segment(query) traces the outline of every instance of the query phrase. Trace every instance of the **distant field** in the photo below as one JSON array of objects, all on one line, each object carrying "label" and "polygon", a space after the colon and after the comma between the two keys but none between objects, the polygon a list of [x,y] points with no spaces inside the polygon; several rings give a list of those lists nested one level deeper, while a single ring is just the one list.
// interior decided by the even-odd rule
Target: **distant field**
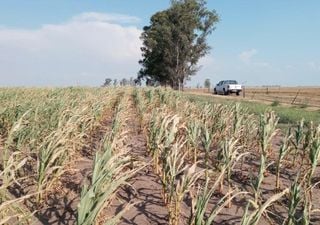
[{"label": "distant field", "polygon": [[[249,100],[256,100],[268,102],[278,104],[287,104],[299,106],[304,107],[320,107],[320,87],[246,87],[244,94],[242,97]],[[185,89],[189,92],[204,93],[208,93],[208,89],[203,88],[201,89]]]}]

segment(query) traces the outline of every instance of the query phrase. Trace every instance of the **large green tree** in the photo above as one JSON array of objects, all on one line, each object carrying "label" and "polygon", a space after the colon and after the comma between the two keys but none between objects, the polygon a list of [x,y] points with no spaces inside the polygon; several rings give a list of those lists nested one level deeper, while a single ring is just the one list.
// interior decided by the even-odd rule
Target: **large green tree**
[{"label": "large green tree", "polygon": [[208,93],[209,91],[210,93],[211,83],[210,79],[206,78],[208,79],[205,79],[204,83],[204,87],[208,89]]},{"label": "large green tree", "polygon": [[197,64],[200,58],[204,56],[209,52],[210,48],[207,42],[207,36],[213,31],[218,20],[218,14],[213,10],[207,9],[205,0],[173,0],[169,9],[158,12],[151,17],[150,25],[143,28],[143,32],[141,38],[143,42],[142,53],[142,60],[139,61],[142,67],[138,75],[138,79],[145,79],[150,83],[158,83],[161,85],[169,85],[175,88],[182,86],[189,78],[197,72],[198,68]]}]

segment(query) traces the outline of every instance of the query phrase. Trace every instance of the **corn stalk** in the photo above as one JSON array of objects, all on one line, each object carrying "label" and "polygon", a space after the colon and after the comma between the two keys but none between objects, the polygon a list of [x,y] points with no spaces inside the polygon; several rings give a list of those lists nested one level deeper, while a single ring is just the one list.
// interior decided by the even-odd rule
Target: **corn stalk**
[{"label": "corn stalk", "polygon": [[[257,225],[268,207],[269,207],[275,202],[282,198],[285,195],[289,193],[289,189],[287,188],[281,192],[270,197],[266,202],[259,206],[254,202],[250,201],[247,205],[243,216],[242,218],[241,225]],[[249,207],[252,206],[255,208],[249,215]]]},{"label": "corn stalk", "polygon": [[290,133],[290,128],[284,138],[283,142],[279,150],[279,153],[276,168],[276,189],[279,189],[280,187],[280,172],[282,164],[282,162],[285,157],[290,151],[291,149],[289,144],[290,144],[291,137],[292,137]]},{"label": "corn stalk", "polygon": [[260,147],[260,161],[258,177],[255,180],[253,184],[254,193],[255,199],[255,204],[258,204],[258,200],[261,198],[260,187],[262,182],[264,178],[264,174],[266,171],[268,166],[267,164],[267,160],[269,153],[270,155],[270,150],[272,139],[275,135],[276,134],[276,130],[275,130],[279,119],[275,114],[274,112],[266,112],[265,114],[261,116],[260,121],[259,133]]},{"label": "corn stalk", "polygon": [[104,144],[106,148],[102,153],[98,152],[95,157],[92,178],[90,186],[85,185],[82,190],[81,194],[81,198],[80,202],[78,206],[77,223],[79,225],[91,225],[96,224],[96,220],[101,212],[107,205],[112,199],[114,194],[118,188],[122,185],[126,184],[126,180],[135,174],[137,170],[129,170],[125,169],[131,164],[132,160],[127,156],[125,152],[113,154],[112,144]]}]

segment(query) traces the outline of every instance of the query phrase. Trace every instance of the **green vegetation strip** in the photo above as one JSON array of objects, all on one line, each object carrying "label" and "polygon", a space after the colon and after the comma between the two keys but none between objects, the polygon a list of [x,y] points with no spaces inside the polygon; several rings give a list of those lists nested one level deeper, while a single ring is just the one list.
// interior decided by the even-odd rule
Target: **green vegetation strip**
[{"label": "green vegetation strip", "polygon": [[231,99],[225,99],[219,98],[212,96],[202,96],[194,94],[183,94],[191,101],[200,101],[209,103],[224,104],[233,104],[240,101],[242,106],[248,108],[249,112],[259,115],[264,113],[265,111],[269,109],[275,112],[280,118],[279,123],[284,124],[291,124],[295,123],[303,118],[308,122],[312,121],[318,124],[320,123],[320,109],[316,111],[309,111],[305,109],[286,106],[282,106],[278,105],[277,106],[273,106],[266,104],[254,102],[243,101]]}]

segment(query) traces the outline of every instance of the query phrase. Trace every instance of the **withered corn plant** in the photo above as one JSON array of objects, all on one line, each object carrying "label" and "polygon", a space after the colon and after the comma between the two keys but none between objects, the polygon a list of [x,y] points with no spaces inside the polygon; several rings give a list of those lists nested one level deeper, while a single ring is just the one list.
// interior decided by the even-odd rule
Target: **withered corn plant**
[{"label": "withered corn plant", "polygon": [[271,147],[272,143],[272,139],[276,134],[276,127],[279,119],[275,114],[274,112],[267,112],[263,115],[261,115],[260,122],[259,130],[260,152],[259,151],[260,157],[260,162],[258,175],[256,179],[254,181],[252,186],[254,191],[255,200],[255,204],[258,204],[259,200],[260,198],[261,200],[261,194],[260,187],[262,182],[264,178],[264,175],[267,169],[268,165],[268,157],[271,152],[269,151],[273,148]]},{"label": "withered corn plant", "polygon": [[17,198],[9,192],[9,188],[14,185],[21,186],[20,182],[26,179],[26,177],[20,177],[18,173],[24,167],[28,160],[29,156],[24,154],[21,152],[14,149],[14,140],[21,131],[26,128],[24,123],[24,119],[28,112],[27,112],[22,115],[20,119],[14,123],[8,134],[7,140],[3,147],[2,152],[1,164],[0,171],[0,224],[7,224],[11,219],[20,220],[21,224],[26,224],[30,223],[29,218],[33,214],[27,210],[22,203],[24,200],[28,199],[35,194],[28,194]]},{"label": "withered corn plant", "polygon": [[156,173],[160,172],[161,163],[160,160],[165,160],[167,148],[171,145],[175,138],[176,132],[178,131],[177,126],[179,119],[177,116],[167,116],[156,113],[158,112],[154,112],[149,123],[149,133],[147,137],[148,148],[153,158],[153,161]]},{"label": "withered corn plant", "polygon": [[[258,206],[255,202],[251,201],[247,204],[244,214],[242,217],[241,225],[258,225],[261,218],[266,211],[268,207],[269,207],[275,202],[279,200],[285,195],[289,193],[289,189],[287,188],[281,192],[274,195],[267,199],[263,204],[259,205]],[[249,212],[249,208],[252,207],[255,209],[251,212]]]},{"label": "withered corn plant", "polygon": [[[143,97],[140,90],[136,89],[134,89],[133,94],[135,105],[136,109],[137,108],[139,120],[140,128],[142,129],[144,126],[144,122],[148,105],[149,103],[149,105],[152,104],[152,100],[154,99],[149,99],[149,101],[147,105],[147,103]],[[152,94],[150,94],[150,98],[152,98],[155,96]]]},{"label": "withered corn plant", "polygon": [[234,114],[233,118],[230,118],[231,122],[233,119],[233,132],[229,135],[238,139],[239,144],[248,149],[255,148],[257,147],[255,145],[258,128],[257,121],[255,117],[255,115],[249,113],[247,109],[243,108],[242,108],[240,104],[236,104],[233,109],[233,114]]},{"label": "withered corn plant", "polygon": [[[305,122],[303,118],[299,123],[295,131],[294,132],[294,138],[292,142],[295,148],[295,150],[293,156],[293,161],[292,163],[294,167],[300,149],[305,137],[305,133],[304,128]],[[304,148],[303,150],[305,150]]]},{"label": "withered corn plant", "polygon": [[206,186],[202,194],[198,197],[196,205],[196,212],[193,219],[191,223],[188,224],[193,225],[209,225],[213,224],[214,221],[220,212],[235,198],[242,195],[242,196],[247,194],[247,192],[242,192],[235,190],[231,190],[224,195],[213,207],[206,216],[206,212],[210,199],[211,199],[214,192],[213,188],[209,190]]},{"label": "withered corn plant", "polygon": [[123,97],[117,105],[115,110],[114,117],[112,120],[111,131],[109,135],[107,137],[108,139],[109,140],[104,142],[113,142],[118,138],[118,134],[119,134],[122,127],[126,122],[127,121],[127,117],[123,114],[125,114],[125,107],[127,99]]},{"label": "withered corn plant", "polygon": [[291,137],[292,139],[291,131],[289,128],[284,138],[279,150],[278,160],[276,162],[276,184],[275,188],[278,189],[280,188],[280,172],[282,164],[283,161],[287,154],[291,151],[290,143]]},{"label": "withered corn plant", "polygon": [[[206,212],[208,208],[209,202],[217,188],[218,185],[223,178],[225,171],[226,170],[221,170],[219,175],[215,180],[215,181],[210,188],[209,185],[209,179],[207,179],[204,187],[201,187],[201,185],[198,185],[198,191],[195,198],[195,203],[192,209],[192,212],[189,224],[201,225],[205,223],[206,213]],[[214,210],[211,210],[213,211],[209,214],[212,214]]]},{"label": "withered corn plant", "polygon": [[150,120],[149,129],[148,145],[155,164],[155,171],[159,174],[163,188],[163,196],[169,212],[169,224],[175,225],[178,224],[180,216],[181,204],[186,193],[190,192],[190,189],[201,175],[202,175],[203,171],[196,171],[196,163],[192,165],[186,164],[185,159],[188,152],[186,150],[186,142],[183,137],[178,138],[179,130],[182,131],[183,127],[179,125],[179,117],[175,115],[154,113]]},{"label": "withered corn plant", "polygon": [[210,104],[206,104],[204,105],[200,108],[198,109],[200,110],[199,115],[200,120],[204,125],[204,123],[208,123],[208,121],[210,121],[213,114],[213,106]]},{"label": "withered corn plant", "polygon": [[241,111],[241,107],[239,103],[238,103],[234,105],[233,112],[233,117],[234,115],[233,122],[233,131],[234,135],[236,133],[240,133],[240,132],[242,128],[242,124],[244,123],[242,123],[244,119],[244,115]]},{"label": "withered corn plant", "polygon": [[[240,153],[241,146],[238,146],[238,140],[234,138],[231,138],[228,140],[223,141],[221,145],[221,149],[219,152],[219,167],[221,171],[225,171],[225,173],[222,173],[222,179],[220,179],[220,187],[219,191],[222,192],[223,190],[223,184],[224,178],[223,174],[225,174],[227,179],[228,187],[228,193],[232,193],[231,182],[231,175],[234,168],[237,162],[244,156],[248,154],[247,152],[243,153]],[[231,207],[231,201],[229,201],[228,207]]]},{"label": "withered corn plant", "polygon": [[[113,97],[109,95],[109,90],[104,89],[76,88],[40,88],[38,89],[32,88],[7,89],[5,96],[0,94],[0,101],[2,108],[0,111],[0,135],[4,141],[0,145],[1,162],[0,169],[1,177],[0,179],[2,196],[0,202],[1,223],[7,223],[11,217],[15,221],[19,221],[19,224],[32,224],[33,209],[44,204],[42,196],[52,190],[50,188],[54,182],[59,180],[61,175],[64,170],[66,160],[71,156],[77,155],[77,151],[82,149],[85,144],[83,139],[88,136],[88,132],[97,125],[97,121],[101,118],[102,112]],[[9,193],[15,188],[24,190],[16,196]],[[31,184],[31,187],[25,188],[27,184]],[[4,92],[1,88],[0,93]]]},{"label": "withered corn plant", "polygon": [[[15,122],[9,132],[6,140],[3,147],[2,158],[1,157],[2,163],[1,161],[3,169],[4,168],[2,172],[2,182],[4,186],[8,186],[8,184],[16,175],[15,173],[11,173],[10,166],[12,166],[13,165],[9,163],[9,159],[10,159],[12,164],[12,162],[13,158],[9,156],[12,155],[23,155],[20,153],[21,154],[16,154],[13,152],[17,151],[14,147],[14,141],[22,130],[26,128],[25,122],[25,118],[29,111],[27,111]],[[25,163],[25,159],[21,159],[21,161]],[[17,169],[13,171],[17,172]]]},{"label": "withered corn plant", "polygon": [[279,119],[274,112],[265,112],[265,114],[260,116],[259,136],[261,152],[265,154],[270,154],[272,149],[272,140],[273,138],[277,133],[276,127],[278,123]]},{"label": "withered corn plant", "polygon": [[[64,166],[66,162],[76,149],[74,150],[75,146],[81,146],[81,142],[87,131],[84,127],[91,127],[85,124],[93,121],[85,119],[90,116],[85,114],[89,111],[85,110],[74,114],[70,116],[68,111],[62,114],[59,120],[58,128],[47,136],[39,147],[38,151],[37,168],[37,190],[39,193],[37,200],[39,204],[45,189],[49,190],[51,186],[64,172]],[[80,123],[83,126],[79,127]]]},{"label": "withered corn plant", "polygon": [[[183,165],[184,159],[187,154],[182,151],[178,152],[178,150],[181,150],[185,143],[176,144],[174,145],[175,141],[178,130],[179,117],[175,116],[167,116],[162,119],[161,124],[161,136],[158,137],[157,148],[158,154],[158,159],[159,167],[159,174],[163,185],[163,189],[164,199],[167,204],[170,197],[170,193],[172,196],[173,191],[168,191],[172,185],[172,181],[176,176],[171,174],[176,171],[169,166],[168,158],[171,156],[172,158],[171,160],[173,164],[174,168],[178,168],[175,163],[180,163],[180,165]],[[174,146],[176,151],[171,150],[173,146]],[[179,158],[179,162],[174,160],[178,160]]]},{"label": "withered corn plant", "polygon": [[202,144],[205,151],[205,155],[204,162],[206,179],[208,178],[209,162],[209,156],[213,139],[214,134],[212,132],[206,125],[202,128]]},{"label": "withered corn plant", "polygon": [[197,157],[198,151],[197,151],[200,139],[201,129],[200,125],[198,121],[192,121],[188,123],[187,130],[187,138],[189,154],[193,156],[190,157],[193,157],[193,162],[196,163],[197,161]]},{"label": "withered corn plant", "polygon": [[158,170],[159,158],[159,141],[161,142],[164,132],[162,127],[159,128],[159,120],[155,111],[153,111],[151,118],[148,125],[147,145],[147,148],[153,158],[155,172],[158,173],[159,169]]},{"label": "withered corn plant", "polygon": [[167,204],[169,212],[169,224],[174,225],[178,225],[180,216],[181,204],[186,193],[189,192],[192,187],[201,175],[202,175],[203,171],[196,171],[196,164],[189,166],[185,164],[184,159],[186,154],[181,151],[183,146],[185,143],[181,140],[171,145],[171,146],[167,153],[167,161],[163,162],[164,164],[163,173],[163,177],[162,182],[164,183],[165,191],[165,201]]},{"label": "withered corn plant", "polygon": [[320,160],[320,124],[314,131],[312,137],[309,152],[309,160],[310,164],[306,174],[306,182],[304,196],[304,207],[303,216],[302,221],[303,219],[304,224],[308,224],[309,221],[310,222],[314,209],[313,211],[313,206],[312,202],[313,198],[313,187],[320,183],[319,182],[314,185],[313,186],[312,179],[313,177]]},{"label": "withered corn plant", "polygon": [[145,92],[146,98],[146,99],[148,102],[148,104],[152,104],[155,98],[154,99],[155,93],[155,89],[150,89]]},{"label": "withered corn plant", "polygon": [[[126,137],[125,127],[127,123],[127,115],[126,113],[128,105],[128,99],[126,94],[120,101],[116,107],[110,133],[109,131],[102,140],[101,147],[96,154],[94,160],[92,177],[90,185],[85,185],[82,190],[81,195],[80,202],[78,206],[77,220],[77,224],[86,225],[102,224],[97,218],[101,218],[101,214],[108,206],[114,198],[116,192],[120,186],[127,184],[127,180],[135,174],[141,167],[140,165],[132,166],[134,162],[129,155],[125,147],[121,144]],[[113,225],[118,223],[123,213],[131,207],[133,203],[129,203],[125,208],[115,215],[110,218],[104,218],[103,224],[108,225]]]},{"label": "withered corn plant", "polygon": [[300,202],[301,203],[302,198],[301,187],[299,183],[298,185],[298,179],[296,179],[300,176],[298,175],[295,180],[292,184],[290,188],[289,196],[288,211],[288,217],[285,219],[284,224],[287,225],[297,225],[301,221],[301,217],[300,219],[297,212]]},{"label": "withered corn plant", "polygon": [[308,174],[308,185],[310,188],[311,184],[312,178],[316,168],[318,166],[320,158],[320,125],[319,125],[316,130],[312,141],[311,142],[310,150],[309,155],[309,159],[311,164],[310,167]]},{"label": "withered corn plant", "polygon": [[[127,156],[125,152],[113,153],[112,144],[104,144],[105,147],[104,152],[98,152],[95,157],[94,162],[92,178],[90,186],[85,185],[82,190],[80,200],[78,207],[77,220],[77,224],[86,225],[92,225],[97,224],[97,219],[99,215],[102,211],[110,202],[113,198],[116,191],[121,185],[125,184],[127,179],[133,175],[137,171],[133,170],[126,170],[125,168],[131,164],[131,160],[129,156]],[[117,221],[113,224],[117,224]]]},{"label": "withered corn plant", "polygon": [[7,158],[6,167],[3,167],[0,171],[0,181],[6,181],[0,185],[0,224],[8,224],[11,219],[20,221],[20,224],[31,224],[30,218],[33,214],[23,205],[23,201],[31,198],[36,193],[31,193],[20,197],[16,197],[9,192],[8,190],[12,185],[16,185],[20,186],[20,182],[27,177],[16,177],[19,170],[24,166],[27,161],[25,157],[21,159],[21,152],[14,152]]},{"label": "withered corn plant", "polygon": [[231,190],[224,195],[212,208],[208,213],[209,202],[213,196],[221,179],[223,179],[223,175],[225,171],[222,170],[210,188],[209,185],[209,180],[207,180],[203,188],[200,186],[195,199],[195,203],[189,222],[190,225],[208,225],[212,224],[214,220],[217,216],[225,207],[233,199],[240,195],[246,194],[246,192],[239,192],[235,190]]},{"label": "withered corn plant", "polygon": [[[218,176],[215,178],[213,183],[211,182],[212,178],[207,178],[204,188],[199,188],[196,198],[196,203],[191,217],[190,224],[199,225],[208,225],[212,224],[217,215],[228,205],[230,208],[231,202],[234,198],[240,195],[245,195],[249,193],[247,192],[238,191],[237,188],[233,189],[231,187],[231,179],[230,181],[231,172],[236,164],[246,153],[239,153],[240,148],[236,146],[238,140],[230,140],[224,142],[222,146],[223,156],[221,160],[220,172]],[[224,196],[219,200],[209,212],[207,216],[206,213],[208,209],[210,199],[212,198],[214,193],[217,189],[220,183],[220,193],[222,190],[222,186],[225,174],[228,178],[228,190]]]}]

